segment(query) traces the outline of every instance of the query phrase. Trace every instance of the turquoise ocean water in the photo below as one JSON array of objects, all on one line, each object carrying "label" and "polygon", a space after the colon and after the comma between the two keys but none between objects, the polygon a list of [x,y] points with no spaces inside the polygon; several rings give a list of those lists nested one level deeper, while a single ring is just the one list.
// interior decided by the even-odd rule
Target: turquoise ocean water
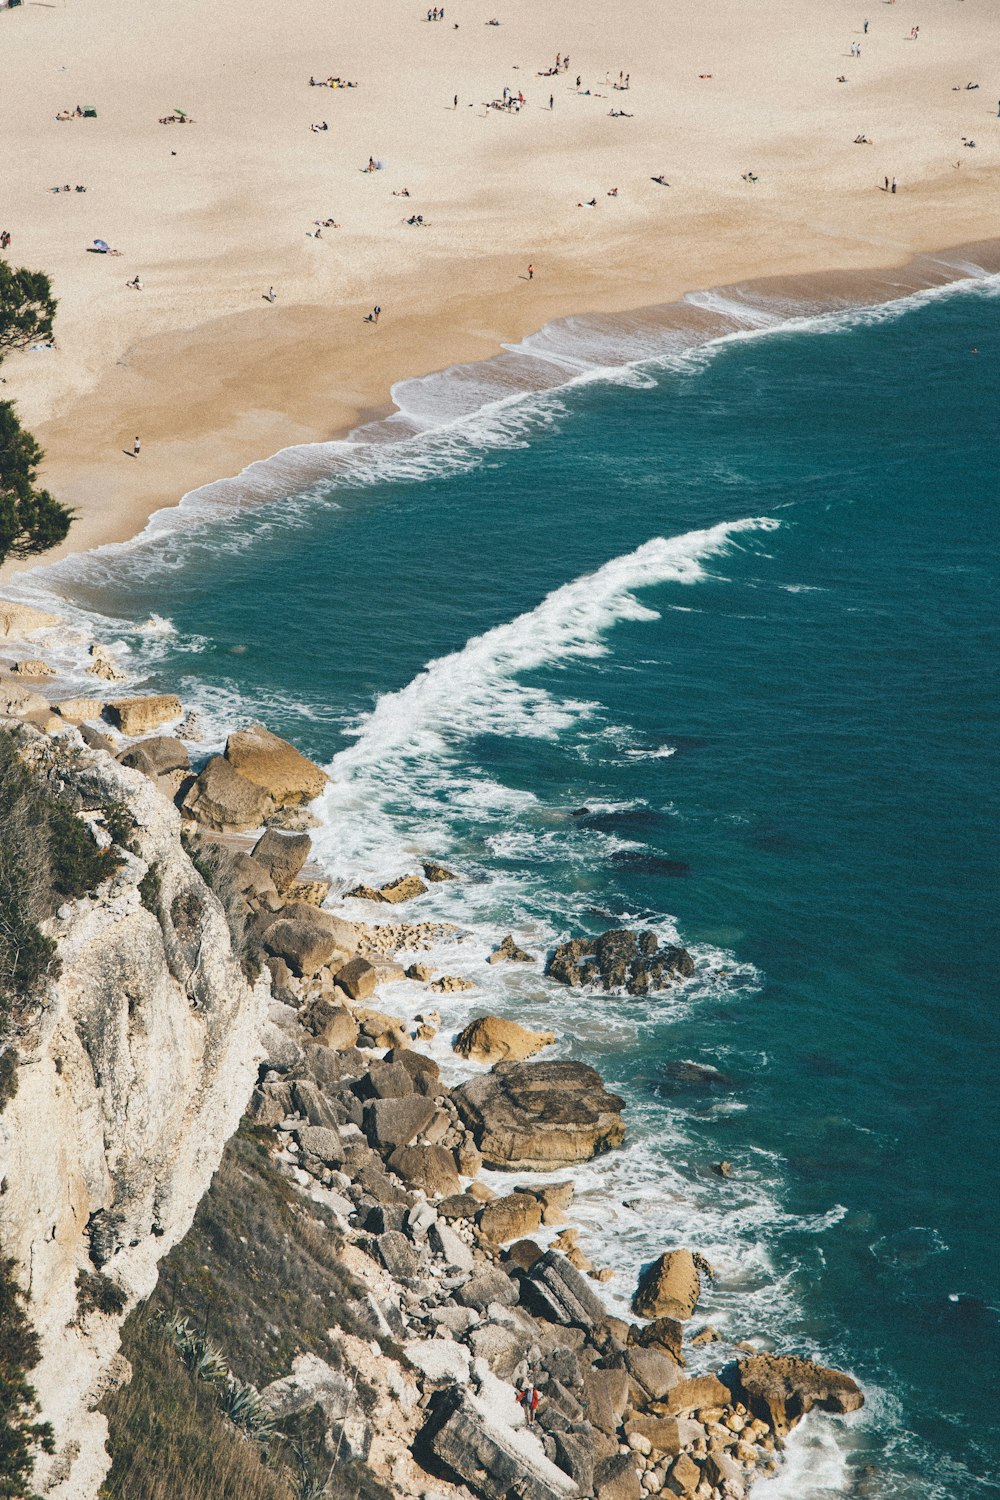
[{"label": "turquoise ocean water", "polygon": [[[411,907],[413,917],[448,916],[474,935],[437,962],[478,982],[477,993],[440,996],[445,1038],[465,1019],[492,1009],[557,1031],[562,1052],[589,1058],[629,1100],[630,1145],[576,1174],[584,1248],[618,1272],[607,1293],[622,1304],[643,1261],[674,1244],[701,1248],[718,1271],[703,1312],[725,1338],[812,1354],[855,1373],[869,1397],[856,1419],[817,1418],[798,1431],[783,1476],[759,1491],[780,1500],[846,1496],[978,1500],[1000,1493],[994,1376],[1000,1364],[998,1284],[997,736],[1000,291],[996,278],[886,308],[787,323],[772,309],[708,347],[642,347],[637,327],[622,337],[627,366],[586,351],[586,327],[564,329],[562,389],[514,396],[501,362],[478,397],[468,370],[407,387],[408,440],[331,449],[331,478],[251,510],[193,502],[199,525],[163,526],[143,543],[39,575],[124,642],[136,677],[197,704],[211,745],[235,722],[258,716],[333,769],[316,850],[341,885],[390,878],[433,856],[463,874]],[[568,993],[530,969],[486,966],[489,944],[508,930],[536,954],[561,935],[644,922],[692,947],[699,973],[685,989],[642,1000]],[[720,1070],[713,1084],[690,1084],[673,1066],[688,1059]],[[385,997],[410,1014],[429,998],[403,983]]]}]

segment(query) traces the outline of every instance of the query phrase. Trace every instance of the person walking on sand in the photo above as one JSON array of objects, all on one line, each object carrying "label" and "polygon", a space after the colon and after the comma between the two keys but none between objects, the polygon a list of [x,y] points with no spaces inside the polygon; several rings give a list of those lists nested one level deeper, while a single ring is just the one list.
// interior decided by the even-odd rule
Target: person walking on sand
[{"label": "person walking on sand", "polygon": [[134,440],[132,452],[133,456],[137,458],[141,452],[141,442],[140,438],[137,434]]},{"label": "person walking on sand", "polygon": [[534,273],[534,268],[532,264],[529,264],[527,270],[527,274],[529,281],[533,279]]},{"label": "person walking on sand", "polygon": [[265,299],[269,301],[269,303],[274,304],[276,300],[277,292],[272,284],[265,295]]},{"label": "person walking on sand", "polygon": [[[550,94],[549,106],[551,112],[554,108],[554,95]],[[998,106],[998,117],[1000,117],[1000,106]]]},{"label": "person walking on sand", "polygon": [[891,182],[891,186],[890,190],[891,194],[895,195],[897,191],[897,182],[895,177],[893,177]]},{"label": "person walking on sand", "polygon": [[456,111],[458,107],[458,95],[455,93],[453,101],[453,107]]},{"label": "person walking on sand", "polygon": [[866,36],[869,28],[869,20],[865,19],[863,23],[863,32]]},{"label": "person walking on sand", "polygon": [[885,175],[884,182],[884,191],[888,193],[890,184],[889,181],[889,177]]}]

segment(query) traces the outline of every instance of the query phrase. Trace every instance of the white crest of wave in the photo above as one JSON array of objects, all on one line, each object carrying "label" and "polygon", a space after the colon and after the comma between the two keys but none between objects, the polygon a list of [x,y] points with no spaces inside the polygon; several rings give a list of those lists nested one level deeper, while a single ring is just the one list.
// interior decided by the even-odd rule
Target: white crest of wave
[{"label": "white crest of wave", "polygon": [[556,702],[548,695],[515,682],[517,675],[570,659],[604,654],[603,636],[617,621],[656,619],[658,614],[636,598],[634,590],[670,581],[689,584],[705,578],[705,560],[724,551],[738,533],[773,529],[780,523],[764,517],[738,520],[668,538],[658,537],[551,592],[536,608],[469,640],[460,651],[432,661],[401,691],[383,696],[355,731],[357,742],[336,757],[331,770],[335,780],[343,780],[368,762],[440,754],[455,731],[519,733],[550,738],[586,710],[587,704]]}]

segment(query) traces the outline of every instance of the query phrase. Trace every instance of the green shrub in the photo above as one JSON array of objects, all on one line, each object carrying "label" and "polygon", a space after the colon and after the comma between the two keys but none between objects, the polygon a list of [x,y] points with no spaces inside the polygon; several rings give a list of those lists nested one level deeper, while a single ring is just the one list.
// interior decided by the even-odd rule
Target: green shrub
[{"label": "green shrub", "polygon": [[158,916],[160,907],[162,884],[158,864],[152,863],[140,881],[138,889],[143,906],[152,913]]},{"label": "green shrub", "polygon": [[123,803],[118,802],[110,804],[103,809],[103,818],[106,829],[114,844],[131,853],[138,853],[133,836],[137,825],[128,809]]},{"label": "green shrub", "polygon": [[62,803],[50,801],[48,811],[52,881],[54,890],[64,897],[77,898],[89,893],[115,873],[123,861],[113,848],[100,849],[92,832],[74,810]]},{"label": "green shrub", "polygon": [[84,1269],[79,1272],[76,1282],[78,1311],[82,1316],[94,1310],[107,1315],[120,1314],[125,1308],[127,1300],[126,1294],[118,1284],[102,1272],[91,1272]]},{"label": "green shrub", "polygon": [[0,1115],[8,1103],[15,1097],[18,1087],[18,1061],[13,1048],[8,1047],[0,1053]]},{"label": "green shrub", "polygon": [[26,1377],[39,1361],[39,1341],[24,1312],[24,1297],[13,1276],[15,1261],[3,1258],[0,1262],[0,1495],[16,1500],[29,1496],[36,1448],[51,1454],[53,1447],[51,1427],[36,1420],[38,1408],[35,1392]]}]

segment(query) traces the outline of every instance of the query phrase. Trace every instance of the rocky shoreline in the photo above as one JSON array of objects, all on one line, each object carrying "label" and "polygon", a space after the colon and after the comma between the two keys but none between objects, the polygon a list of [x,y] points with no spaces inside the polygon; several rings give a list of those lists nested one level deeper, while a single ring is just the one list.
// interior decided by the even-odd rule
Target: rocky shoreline
[{"label": "rocky shoreline", "polygon": [[[537,1058],[556,1038],[496,1016],[476,1015],[452,1046],[481,1070],[448,1088],[434,1059],[421,1049],[439,1029],[432,996],[470,985],[413,957],[459,935],[441,923],[354,921],[355,902],[397,907],[453,873],[431,861],[378,889],[360,886],[331,905],[328,873],[312,870],[308,804],[324,791],[326,773],[260,724],[233,732],[223,752],[191,766],[191,725],[175,696],[58,697],[42,646],[38,655],[12,663],[0,686],[0,723],[29,744],[47,738],[156,792],[179,816],[180,835],[195,869],[224,870],[226,906],[263,959],[269,992],[248,1119],[265,1140],[274,1165],[307,1203],[322,1204],[338,1228],[345,1265],[366,1291],[355,1313],[376,1343],[330,1329],[331,1360],[301,1353],[286,1374],[257,1393],[275,1419],[319,1410],[330,1455],[364,1463],[399,1496],[479,1495],[486,1500],[637,1500],[660,1491],[697,1500],[740,1500],[756,1478],[774,1473],[787,1432],[814,1407],[843,1414],[860,1408],[864,1396],[849,1376],[806,1360],[739,1347],[711,1374],[690,1374],[686,1351],[717,1339],[711,1327],[687,1331],[711,1269],[695,1248],[670,1247],[641,1273],[628,1320],[611,1315],[598,1289],[612,1273],[590,1261],[570,1221],[574,1167],[621,1146],[627,1133],[626,1107],[583,1062]],[[620,930],[560,944],[545,960],[545,973],[566,984],[641,995],[683,982],[694,968],[684,948],[660,946],[654,933]],[[380,1008],[379,986],[405,979],[427,991],[428,1003],[413,1022]],[[54,618],[0,601],[0,635],[31,637],[59,628]],[[385,1409],[378,1423],[357,1411],[345,1367],[377,1388]],[[113,1280],[122,1240],[90,1232],[89,1262]],[[92,645],[92,675],[113,683],[123,676],[108,650]],[[488,961],[532,962],[511,934]],[[497,1193],[482,1180],[482,1169],[510,1174],[511,1190]],[[140,834],[134,853],[152,881],[158,865]],[[518,1183],[527,1174],[556,1173],[542,1186]],[[560,1229],[547,1250],[534,1236]],[[57,1477],[42,1493],[70,1493]],[[170,923],[184,925],[175,901]]]}]

